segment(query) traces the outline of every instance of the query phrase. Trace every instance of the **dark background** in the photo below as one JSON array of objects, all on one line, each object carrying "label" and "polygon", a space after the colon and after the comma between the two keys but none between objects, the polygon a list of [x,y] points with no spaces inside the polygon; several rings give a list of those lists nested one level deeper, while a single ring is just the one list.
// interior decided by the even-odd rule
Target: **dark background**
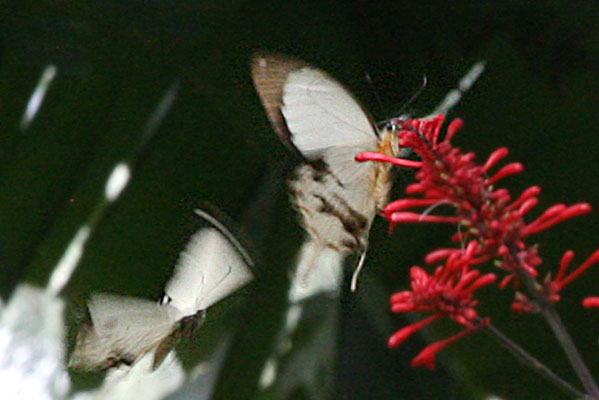
[{"label": "dark background", "polygon": [[[515,195],[535,183],[543,187],[540,210],[554,204],[588,201],[596,208],[599,201],[597,185],[599,77],[599,11],[594,1],[525,2],[521,1],[440,2],[296,1],[66,1],[16,2],[1,8],[0,79],[0,290],[5,299],[17,282],[24,280],[43,285],[73,234],[101,197],[105,180],[114,163],[135,152],[145,123],[170,84],[179,79],[180,93],[154,138],[139,152],[131,185],[97,226],[80,266],[64,293],[75,310],[92,290],[158,298],[178,253],[197,223],[191,210],[205,200],[214,204],[240,223],[259,261],[259,279],[241,294],[217,307],[197,345],[200,349],[227,326],[236,327],[234,342],[217,385],[217,398],[246,399],[255,397],[256,381],[282,318],[289,266],[302,237],[282,183],[290,165],[288,153],[271,130],[251,83],[248,62],[254,50],[274,50],[304,58],[345,82],[378,120],[393,115],[418,88],[425,74],[430,82],[408,111],[425,116],[476,60],[487,59],[487,72],[453,112],[467,123],[453,143],[483,159],[498,146],[510,147],[509,161],[524,161],[527,171],[504,182]],[[388,294],[406,287],[406,271],[432,249],[446,245],[453,228],[432,226],[401,226],[389,238],[385,221],[377,220],[372,235],[372,244],[359,294],[342,293],[335,398],[355,399],[476,398],[492,393],[511,399],[568,398],[549,384],[527,370],[483,333],[457,343],[441,353],[438,372],[409,368],[409,362],[428,341],[457,332],[455,324],[441,322],[395,351],[386,349],[386,337],[407,322],[388,312]],[[558,346],[539,317],[516,315],[508,311],[512,294],[490,288],[481,293],[481,313],[567,379],[576,382]],[[598,292],[599,272],[592,270],[566,290],[558,309],[597,377],[597,311],[581,310],[580,298]],[[599,246],[596,234],[599,219],[596,212],[535,236],[545,262],[544,271],[554,270],[564,250],[576,250],[575,266]],[[18,128],[22,113],[44,67],[52,62],[59,70],[40,112],[28,130]],[[410,179],[410,173],[401,173],[397,180],[398,191]],[[369,72],[373,85],[363,77]]]}]

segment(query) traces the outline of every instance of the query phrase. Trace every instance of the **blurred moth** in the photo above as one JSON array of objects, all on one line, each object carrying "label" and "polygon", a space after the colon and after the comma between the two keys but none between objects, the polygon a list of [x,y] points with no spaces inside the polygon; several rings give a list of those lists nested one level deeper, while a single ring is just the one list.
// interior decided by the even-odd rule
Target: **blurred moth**
[{"label": "blurred moth", "polygon": [[87,304],[92,323],[80,328],[74,349],[68,364],[71,369],[93,370],[114,367],[124,364],[131,365],[144,354],[155,350],[153,369],[157,368],[181,336],[191,333],[202,324],[207,308],[229,295],[254,278],[250,270],[251,260],[234,236],[221,224],[212,217],[200,210],[195,212],[212,222],[215,227],[202,228],[192,236],[176,263],[173,276],[166,285],[165,294],[160,302],[111,294],[93,294]]},{"label": "blurred moth", "polygon": [[323,250],[331,249],[343,255],[358,254],[360,258],[351,289],[355,290],[357,273],[361,268],[368,245],[369,232],[375,215],[386,205],[391,185],[391,165],[383,163],[359,163],[353,159],[359,152],[374,151],[395,156],[399,151],[399,141],[391,125],[381,130],[348,90],[326,73],[300,60],[276,54],[259,54],[254,56],[251,66],[253,82],[272,125],[281,140],[294,151],[298,152],[305,161],[296,171],[295,176],[290,183],[295,205],[301,213],[302,225],[316,245]]}]

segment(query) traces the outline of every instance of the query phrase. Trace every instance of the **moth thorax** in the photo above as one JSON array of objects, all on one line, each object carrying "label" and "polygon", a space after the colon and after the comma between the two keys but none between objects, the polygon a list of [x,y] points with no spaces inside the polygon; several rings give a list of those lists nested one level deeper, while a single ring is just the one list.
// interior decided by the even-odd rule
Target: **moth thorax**
[{"label": "moth thorax", "polygon": [[[392,184],[391,164],[385,163],[376,163],[375,175],[373,191],[373,197],[378,211],[382,211],[387,203]],[[390,156],[397,156],[399,152],[399,138],[391,127],[380,132],[381,139],[377,148],[377,152]]]}]

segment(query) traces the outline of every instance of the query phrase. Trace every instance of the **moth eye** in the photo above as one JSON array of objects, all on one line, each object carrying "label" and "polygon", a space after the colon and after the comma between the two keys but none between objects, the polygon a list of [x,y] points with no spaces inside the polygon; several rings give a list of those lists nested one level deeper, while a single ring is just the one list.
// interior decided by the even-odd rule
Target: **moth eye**
[{"label": "moth eye", "polygon": [[161,305],[166,305],[171,303],[172,299],[170,296],[166,295],[164,295],[161,299],[159,303]]},{"label": "moth eye", "polygon": [[400,130],[403,120],[399,119],[400,118],[396,118],[388,121],[386,128],[391,131],[394,132]]}]

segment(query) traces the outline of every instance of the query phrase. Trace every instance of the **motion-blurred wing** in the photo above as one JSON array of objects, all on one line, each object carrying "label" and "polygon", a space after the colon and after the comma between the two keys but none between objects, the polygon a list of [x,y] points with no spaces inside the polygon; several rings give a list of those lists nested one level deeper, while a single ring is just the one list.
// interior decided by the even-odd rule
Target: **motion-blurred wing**
[{"label": "motion-blurred wing", "polygon": [[91,326],[83,326],[78,333],[76,346],[69,361],[69,367],[88,370],[112,367],[121,364],[133,364],[139,357],[158,345],[163,340],[171,334],[176,327],[176,323],[182,316],[178,310],[169,306],[161,306],[156,302],[123,296],[104,294],[93,294],[88,304],[89,311],[91,318]]},{"label": "motion-blurred wing", "polygon": [[165,293],[170,299],[169,304],[181,311],[185,315],[192,315],[200,310],[204,310],[249,282],[253,277],[249,267],[236,249],[216,228],[203,228],[192,236],[185,249],[181,254],[175,267],[175,271],[173,276],[166,286]]}]

